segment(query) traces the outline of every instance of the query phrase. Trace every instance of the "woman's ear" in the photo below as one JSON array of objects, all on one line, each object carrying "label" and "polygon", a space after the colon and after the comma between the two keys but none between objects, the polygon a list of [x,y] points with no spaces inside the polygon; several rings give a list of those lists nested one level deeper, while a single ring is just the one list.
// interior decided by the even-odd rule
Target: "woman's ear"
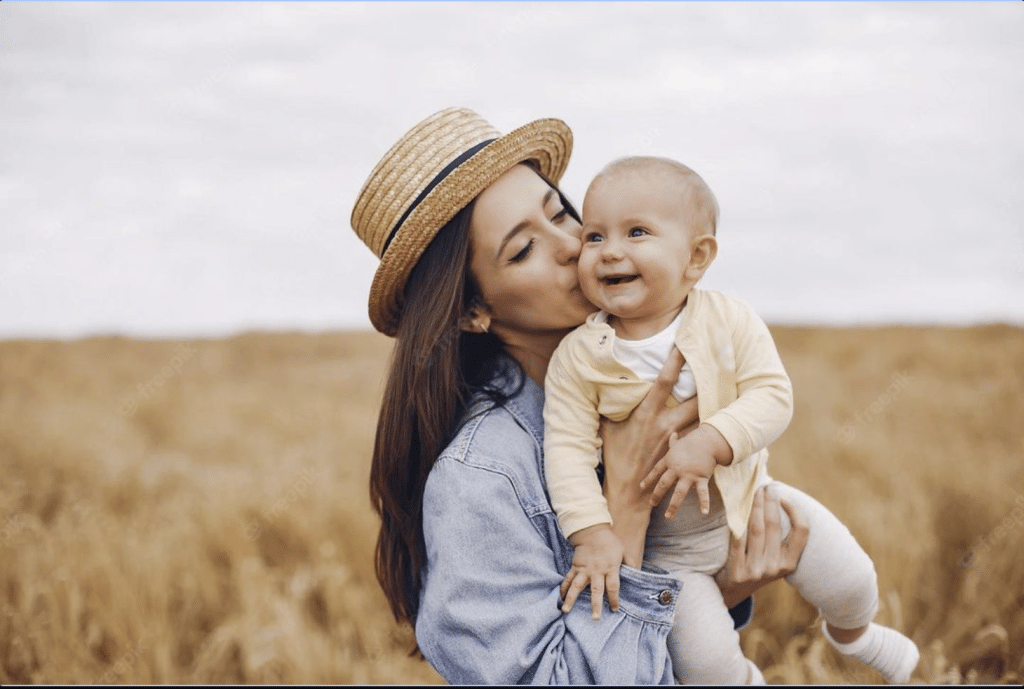
[{"label": "woman's ear", "polygon": [[460,329],[464,332],[475,333],[480,334],[488,331],[491,320],[489,310],[485,304],[478,298],[473,301],[468,312],[460,320]]},{"label": "woman's ear", "polygon": [[717,255],[717,240],[712,234],[705,234],[697,237],[693,240],[691,247],[691,257],[685,273],[687,278],[695,282],[699,280],[713,261]]}]

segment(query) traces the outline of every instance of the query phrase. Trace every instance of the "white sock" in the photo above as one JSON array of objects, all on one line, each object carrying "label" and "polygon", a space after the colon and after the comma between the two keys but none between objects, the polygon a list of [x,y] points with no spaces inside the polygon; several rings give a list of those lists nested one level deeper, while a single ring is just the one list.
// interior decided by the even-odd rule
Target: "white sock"
[{"label": "white sock", "polygon": [[854,657],[880,673],[891,683],[906,684],[919,661],[919,652],[914,642],[894,629],[871,623],[866,631],[856,640],[845,644],[835,641],[828,632],[827,625],[823,620],[822,629],[827,639],[842,654]]}]

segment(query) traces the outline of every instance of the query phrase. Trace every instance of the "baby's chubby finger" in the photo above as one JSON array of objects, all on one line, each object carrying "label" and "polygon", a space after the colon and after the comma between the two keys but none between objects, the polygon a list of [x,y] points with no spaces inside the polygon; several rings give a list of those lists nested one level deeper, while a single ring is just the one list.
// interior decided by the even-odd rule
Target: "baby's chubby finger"
[{"label": "baby's chubby finger", "polygon": [[613,612],[617,612],[619,608],[619,588],[620,586],[618,573],[617,569],[608,575],[606,583],[607,588],[606,590],[610,608]]},{"label": "baby's chubby finger", "polygon": [[665,513],[665,517],[669,519],[673,518],[691,488],[691,484],[681,479],[677,484]]},{"label": "baby's chubby finger", "polygon": [[644,478],[640,481],[640,488],[645,489],[649,486],[654,484],[667,468],[667,464],[664,459],[658,462]]},{"label": "baby's chubby finger", "polygon": [[655,507],[661,502],[673,485],[677,483],[678,478],[673,471],[666,471],[661,476],[654,488],[651,497],[650,504]]},{"label": "baby's chubby finger", "polygon": [[565,613],[570,612],[574,605],[579,595],[587,585],[588,581],[588,577],[581,573],[577,573],[574,578],[571,584],[564,595],[564,602],[561,610]]},{"label": "baby's chubby finger", "polygon": [[710,513],[710,502],[709,483],[707,479],[701,479],[696,484],[696,489],[698,496],[701,513],[706,516]]},{"label": "baby's chubby finger", "polygon": [[603,604],[605,583],[604,577],[597,576],[592,579],[591,585],[592,617],[595,621],[600,619]]},{"label": "baby's chubby finger", "polygon": [[576,574],[575,568],[570,568],[569,572],[565,576],[560,585],[559,590],[560,597],[565,598],[572,582]]}]

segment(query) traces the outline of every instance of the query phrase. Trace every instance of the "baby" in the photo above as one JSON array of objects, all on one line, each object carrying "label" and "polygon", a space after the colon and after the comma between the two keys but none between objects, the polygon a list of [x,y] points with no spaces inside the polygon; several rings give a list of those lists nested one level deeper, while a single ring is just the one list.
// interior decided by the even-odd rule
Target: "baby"
[{"label": "baby", "polygon": [[[810,536],[796,571],[786,579],[824,614],[823,631],[834,648],[867,664],[893,682],[905,683],[919,660],[916,645],[898,631],[872,623],[879,603],[874,565],[844,525],[812,497],[768,477],[766,447],[783,433],[792,416],[792,387],[767,327],[746,304],[721,293],[694,288],[716,256],[717,201],[703,179],[683,164],[664,158],[638,157],[614,161],[595,178],[585,195],[579,281],[588,299],[601,309],[562,341],[549,364],[545,385],[545,465],[547,486],[562,529],[576,548],[563,610],[569,611],[579,590],[590,583],[594,616],[599,617],[605,589],[617,590],[623,548],[611,529],[611,517],[594,470],[600,459],[599,419],[624,420],[648,392],[674,346],[686,361],[672,394],[680,402],[697,394],[699,426],[687,435],[670,438],[670,449],[641,484],[653,487],[652,504],[668,503],[652,515],[645,550],[645,564],[667,571],[683,584],[668,642],[677,679],[685,684],[765,683],[759,669],[742,655],[738,635],[714,578],[727,559],[730,534],[743,535],[756,491],[766,485],[808,517]],[[784,516],[784,534],[791,527]]]}]

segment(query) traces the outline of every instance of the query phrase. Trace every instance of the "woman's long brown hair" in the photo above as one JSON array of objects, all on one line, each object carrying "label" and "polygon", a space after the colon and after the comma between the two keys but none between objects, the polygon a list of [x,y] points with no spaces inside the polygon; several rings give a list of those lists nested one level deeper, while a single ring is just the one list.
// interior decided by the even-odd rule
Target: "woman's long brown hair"
[{"label": "woman's long brown hair", "polygon": [[[418,606],[421,570],[426,557],[422,523],[422,506],[425,484],[435,461],[457,432],[473,393],[484,393],[495,406],[504,403],[525,381],[525,375],[510,358],[502,356],[505,347],[494,335],[462,332],[460,325],[475,303],[483,303],[469,269],[472,202],[444,226],[428,246],[407,280],[402,318],[399,323],[389,377],[385,387],[371,467],[370,499],[382,522],[376,549],[376,575],[397,621],[414,624]],[[503,370],[508,375],[497,378],[519,380],[511,393],[492,383],[497,373]],[[559,190],[562,201],[578,221],[578,215]]]},{"label": "woman's long brown hair", "polygon": [[[426,560],[422,524],[422,501],[426,479],[436,459],[454,435],[469,398],[471,388],[463,367],[463,347],[476,350],[483,348],[501,349],[494,336],[462,334],[459,322],[468,311],[476,292],[468,277],[470,204],[454,217],[430,243],[408,279],[402,319],[399,324],[389,378],[385,388],[371,467],[370,492],[372,504],[382,519],[376,551],[376,574],[398,622],[415,622],[421,568]],[[474,369],[480,367],[488,352],[478,351]]]}]

